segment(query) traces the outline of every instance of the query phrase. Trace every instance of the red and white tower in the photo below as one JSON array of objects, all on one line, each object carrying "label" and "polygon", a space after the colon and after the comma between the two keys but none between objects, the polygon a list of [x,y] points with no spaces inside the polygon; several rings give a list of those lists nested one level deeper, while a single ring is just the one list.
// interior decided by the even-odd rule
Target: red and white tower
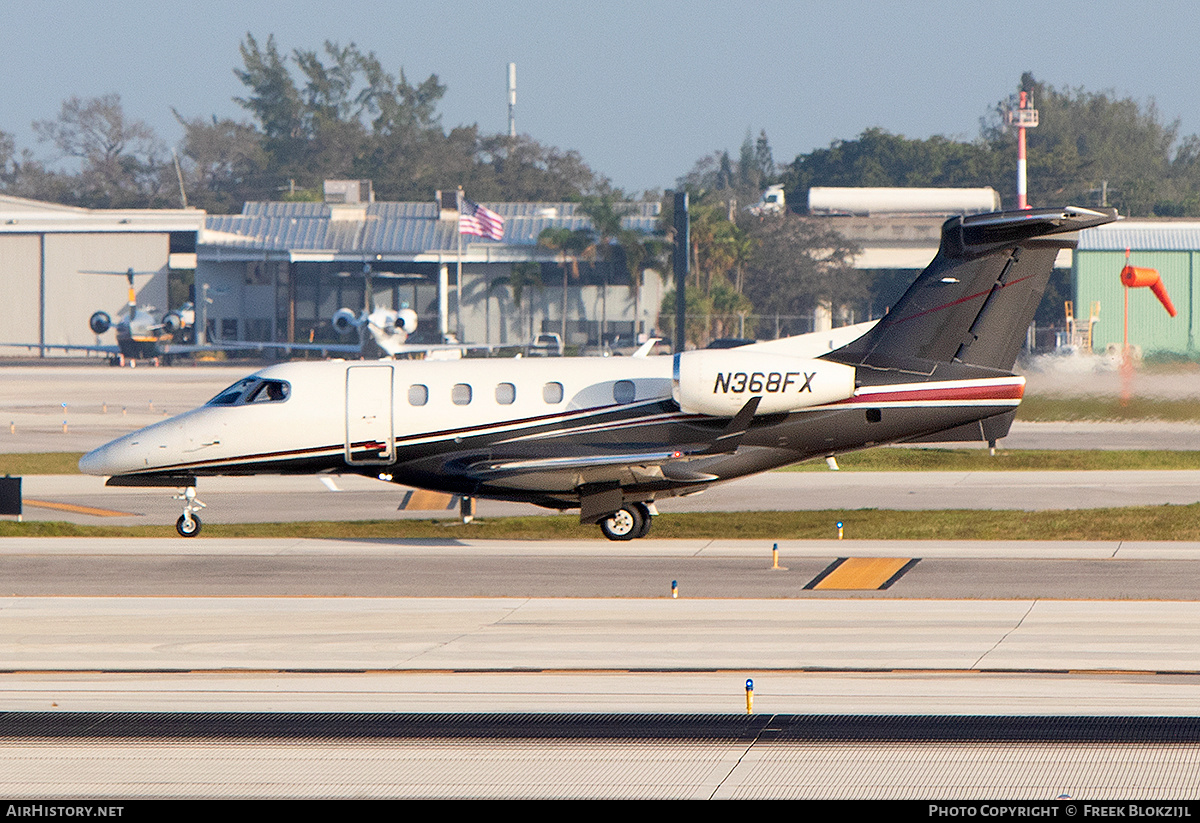
[{"label": "red and white tower", "polygon": [[1018,130],[1017,200],[1018,209],[1027,209],[1031,208],[1027,201],[1026,129],[1036,127],[1038,123],[1038,111],[1033,108],[1027,92],[1021,91],[1019,97],[1019,108],[1009,110],[1007,119],[1010,125],[1015,125]]}]

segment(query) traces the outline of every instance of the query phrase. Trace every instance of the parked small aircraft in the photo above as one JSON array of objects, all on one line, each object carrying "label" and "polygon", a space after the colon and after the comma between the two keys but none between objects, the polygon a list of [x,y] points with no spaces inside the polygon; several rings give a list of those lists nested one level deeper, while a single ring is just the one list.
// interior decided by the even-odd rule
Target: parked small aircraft
[{"label": "parked small aircraft", "polygon": [[197,312],[192,301],[157,318],[154,307],[137,305],[134,277],[155,272],[125,271],[87,271],[82,273],[122,275],[128,279],[128,301],[115,324],[109,312],[99,310],[89,317],[89,329],[98,336],[113,329],[116,345],[51,344],[7,343],[2,346],[109,354],[122,365],[204,352],[229,351],[313,351],[324,355],[389,356],[436,352],[444,357],[458,355],[472,346],[448,343],[438,344],[408,344],[407,339],[416,330],[418,319],[416,313],[406,307],[398,311],[378,306],[359,315],[346,308],[340,309],[331,319],[332,327],[340,334],[358,333],[357,343],[292,343],[234,340],[214,340],[198,343],[196,334]]},{"label": "parked small aircraft", "polygon": [[92,271],[84,272],[92,274],[119,274],[125,276],[128,282],[128,301],[121,314],[121,319],[114,325],[111,316],[105,311],[96,311],[89,319],[89,327],[98,336],[113,328],[116,336],[116,349],[106,346],[82,347],[91,350],[112,353],[125,360],[152,359],[163,355],[163,346],[173,342],[189,343],[194,340],[195,313],[193,304],[187,303],[178,310],[167,312],[160,320],[153,315],[154,308],[138,306],[134,282],[135,275],[157,273],[153,272],[137,272],[130,268],[124,272]]},{"label": "parked small aircraft", "polygon": [[110,476],[109,486],[182,486],[185,505],[176,527],[185,536],[198,533],[196,477],[210,475],[357,473],[400,484],[460,495],[527,502],[559,509],[579,508],[582,522],[598,523],[610,540],[645,536],[657,499],[700,491],[713,484],[804,460],[895,442],[997,439],[1006,435],[1023,393],[1024,379],[1011,371],[1060,249],[1076,246],[1076,230],[1115,221],[1116,211],[1067,207],[955,217],[944,223],[939,253],[886,316],[864,332],[820,333],[724,349],[680,352],[668,357],[513,359],[509,360],[309,362],[270,366],[236,383],[199,408],[120,438],[82,457],[82,472]]}]

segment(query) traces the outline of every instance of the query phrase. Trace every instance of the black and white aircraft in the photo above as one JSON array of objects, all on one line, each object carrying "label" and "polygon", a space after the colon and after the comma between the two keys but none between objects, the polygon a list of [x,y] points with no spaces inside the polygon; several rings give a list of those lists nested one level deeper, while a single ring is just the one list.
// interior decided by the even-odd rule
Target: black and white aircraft
[{"label": "black and white aircraft", "polygon": [[1006,435],[1025,386],[1011,371],[1060,249],[1075,247],[1077,230],[1114,221],[1116,212],[1067,207],[955,217],[944,223],[939,253],[887,315],[862,335],[830,351],[822,333],[718,350],[694,350],[661,357],[425,361],[309,362],[270,366],[235,384],[198,409],[122,437],[82,457],[82,472],[110,476],[109,485],[182,486],[186,505],[176,527],[185,536],[199,532],[195,479],[212,475],[357,473],[400,484],[476,498],[522,501],[560,509],[580,508],[582,522],[598,523],[611,540],[645,536],[656,499],[696,492],[714,484],[800,461],[895,442],[997,439]]}]

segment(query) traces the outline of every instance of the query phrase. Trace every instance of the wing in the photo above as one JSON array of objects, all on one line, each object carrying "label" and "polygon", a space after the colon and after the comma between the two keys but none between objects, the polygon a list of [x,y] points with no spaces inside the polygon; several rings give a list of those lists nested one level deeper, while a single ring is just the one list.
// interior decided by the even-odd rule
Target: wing
[{"label": "wing", "polygon": [[117,345],[90,345],[19,343],[0,343],[0,347],[22,348],[34,353],[41,350],[72,352],[98,353],[114,355],[120,353]]}]

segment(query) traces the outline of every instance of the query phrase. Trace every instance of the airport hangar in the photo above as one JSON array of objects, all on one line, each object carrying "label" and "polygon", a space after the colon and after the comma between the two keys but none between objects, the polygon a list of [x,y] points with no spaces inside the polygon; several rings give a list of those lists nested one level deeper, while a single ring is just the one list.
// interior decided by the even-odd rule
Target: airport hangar
[{"label": "airport hangar", "polygon": [[[419,312],[418,342],[436,342],[443,333],[458,333],[464,341],[520,346],[541,332],[561,332],[563,325],[562,261],[557,253],[536,243],[545,228],[585,229],[591,224],[574,203],[484,203],[506,219],[502,242],[464,235],[460,254],[455,195],[426,202],[374,203],[369,181],[326,181],[324,202],[250,202],[236,215],[207,215],[201,210],[93,210],[0,196],[0,262],[5,292],[0,343],[37,344],[32,351],[43,356],[78,355],[57,347],[113,343],[92,333],[86,321],[99,309],[116,318],[127,302],[125,278],[94,276],[87,271],[149,272],[136,280],[138,304],[164,312],[186,299],[187,287],[168,288],[168,281],[198,285],[205,296],[206,339],[290,342],[347,342],[333,332],[330,320],[338,308],[363,309],[366,266],[370,269],[374,302],[397,309],[407,306]],[[565,343],[584,347],[615,338],[620,345],[632,344],[635,303],[622,262],[581,261],[568,279]],[[901,289],[934,257],[944,215],[837,217],[838,226],[863,248],[860,267],[893,269]],[[640,329],[652,331],[669,281],[648,268],[640,297]],[[659,203],[633,203],[623,225],[651,235],[658,227]],[[526,282],[518,305],[511,277],[518,262],[539,265],[541,285]],[[25,349],[7,348],[0,355],[28,356]],[[455,299],[461,278],[461,310]]]},{"label": "airport hangar", "polygon": [[1123,346],[1125,330],[1124,288],[1120,280],[1120,273],[1125,264],[1157,270],[1178,315],[1172,318],[1147,287],[1128,289],[1128,335],[1130,345],[1145,353],[1156,352],[1195,357],[1200,323],[1200,290],[1196,287],[1200,272],[1200,220],[1167,219],[1128,219],[1084,232],[1074,256],[1073,275],[1074,312],[1081,330],[1085,330],[1092,316],[1098,317],[1092,328],[1092,351],[1118,350]]},{"label": "airport hangar", "polygon": [[[90,315],[101,308],[115,318],[127,302],[127,282],[120,274],[133,268],[140,303],[167,310],[169,270],[187,270],[196,266],[196,240],[204,225],[205,213],[197,209],[161,210],[92,210],[0,195],[0,343],[33,344],[30,350],[5,347],[0,356],[59,355],[67,353],[47,346],[95,345],[98,339],[87,326]],[[87,272],[113,272],[110,276]]]}]

